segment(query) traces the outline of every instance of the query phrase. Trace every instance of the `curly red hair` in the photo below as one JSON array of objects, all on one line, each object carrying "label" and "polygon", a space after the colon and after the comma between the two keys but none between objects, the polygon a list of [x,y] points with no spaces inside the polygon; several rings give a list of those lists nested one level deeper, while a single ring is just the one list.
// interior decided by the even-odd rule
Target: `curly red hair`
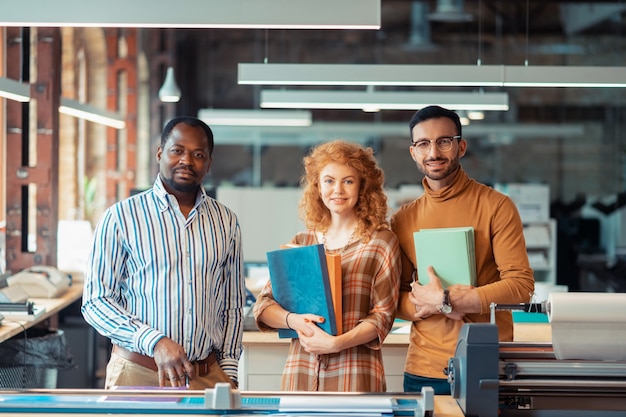
[{"label": "curly red hair", "polygon": [[374,230],[389,229],[389,223],[387,219],[388,209],[387,198],[383,189],[384,179],[384,172],[378,166],[372,148],[343,140],[336,140],[315,146],[303,160],[305,172],[300,181],[303,189],[303,195],[299,204],[299,214],[308,229],[323,231],[327,230],[331,221],[331,215],[329,210],[324,204],[321,197],[319,183],[321,170],[330,163],[344,164],[355,170],[360,175],[360,186],[358,200],[354,210],[359,221],[356,234],[367,242]]}]

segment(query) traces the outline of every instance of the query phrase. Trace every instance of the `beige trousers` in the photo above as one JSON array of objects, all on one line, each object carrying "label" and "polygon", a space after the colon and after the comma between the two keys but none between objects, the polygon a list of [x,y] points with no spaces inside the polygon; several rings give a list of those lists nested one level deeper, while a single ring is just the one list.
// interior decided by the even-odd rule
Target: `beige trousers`
[{"label": "beige trousers", "polygon": [[[138,387],[159,386],[158,372],[135,363],[112,353],[106,368],[105,388],[109,389],[114,386],[133,386]],[[232,388],[236,388],[232,381],[221,368],[217,362],[211,366],[208,374],[203,376],[197,376],[192,380],[189,381],[189,390],[203,390],[207,388],[213,388],[217,382],[226,382],[231,383]],[[196,364],[196,375],[198,375],[198,368]]]}]

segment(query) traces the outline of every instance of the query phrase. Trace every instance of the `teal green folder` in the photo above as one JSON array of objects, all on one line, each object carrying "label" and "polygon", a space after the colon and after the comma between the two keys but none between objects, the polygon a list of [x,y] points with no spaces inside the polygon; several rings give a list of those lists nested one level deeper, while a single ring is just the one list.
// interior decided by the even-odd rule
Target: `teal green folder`
[{"label": "teal green folder", "polygon": [[450,228],[422,229],[414,233],[414,239],[418,278],[420,284],[427,284],[429,280],[427,270],[428,266],[433,266],[436,273],[441,279],[444,288],[454,284],[476,285],[476,272],[474,242],[474,227],[457,227]]},{"label": "teal green folder", "polygon": [[[311,313],[325,317],[325,322],[317,324],[330,335],[337,335],[336,317],[334,312],[325,252],[323,244],[316,245],[293,247],[267,252],[268,266],[274,299],[284,308],[289,311],[300,314]],[[278,329],[279,338],[298,338],[297,332],[290,329]]]}]

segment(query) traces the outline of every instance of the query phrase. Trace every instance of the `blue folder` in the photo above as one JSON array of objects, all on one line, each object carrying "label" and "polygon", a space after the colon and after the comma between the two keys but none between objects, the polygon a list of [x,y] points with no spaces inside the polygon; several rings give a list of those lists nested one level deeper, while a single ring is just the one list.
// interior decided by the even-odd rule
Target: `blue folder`
[{"label": "blue folder", "polygon": [[[325,252],[322,244],[316,245],[293,247],[267,252],[268,264],[274,299],[286,310],[299,314],[310,313],[323,316],[326,321],[317,324],[326,332],[333,335],[337,335],[336,319],[333,306]],[[298,338],[297,332],[290,329],[278,329],[279,338]]]}]

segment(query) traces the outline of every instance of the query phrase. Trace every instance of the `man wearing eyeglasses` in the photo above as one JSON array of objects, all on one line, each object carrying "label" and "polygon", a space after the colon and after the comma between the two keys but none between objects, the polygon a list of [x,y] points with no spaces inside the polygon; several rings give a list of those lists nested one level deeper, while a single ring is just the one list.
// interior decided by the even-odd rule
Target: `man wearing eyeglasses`
[{"label": "man wearing eyeglasses", "polygon": [[[424,176],[422,181],[424,195],[402,206],[392,217],[392,228],[399,238],[403,267],[397,317],[412,321],[404,378],[404,392],[419,392],[423,386],[433,387],[436,394],[450,394],[450,387],[445,374],[449,359],[454,356],[460,328],[467,322],[490,322],[490,303],[528,303],[534,288],[533,272],[529,265],[521,219],[514,203],[510,198],[470,178],[461,166],[460,159],[466,154],[468,143],[463,137],[459,116],[455,112],[436,106],[429,106],[416,112],[410,122],[411,144],[408,150],[418,169]],[[421,286],[417,270],[413,233],[421,229],[459,227],[469,226],[474,227],[477,286],[455,285],[444,288],[434,268],[428,267],[429,282]],[[513,341],[512,313],[504,311],[495,314],[501,341]]]}]

